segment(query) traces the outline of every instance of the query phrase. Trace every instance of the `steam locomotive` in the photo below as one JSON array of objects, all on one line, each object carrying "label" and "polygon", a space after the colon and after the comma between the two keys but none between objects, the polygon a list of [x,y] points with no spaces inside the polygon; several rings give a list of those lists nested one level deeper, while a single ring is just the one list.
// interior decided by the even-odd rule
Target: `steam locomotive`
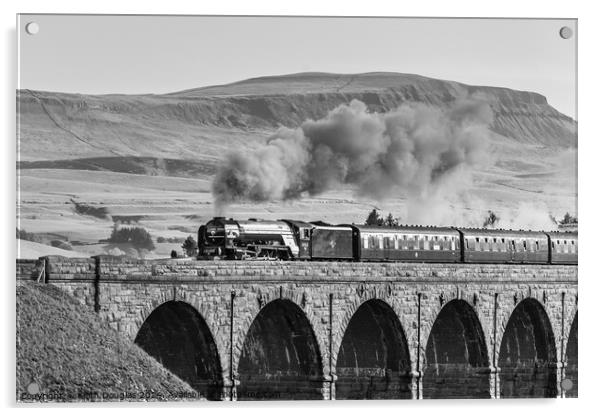
[{"label": "steam locomotive", "polygon": [[577,264],[578,254],[578,232],[545,232],[426,226],[397,226],[333,225],[321,221],[307,222],[286,219],[275,221],[252,219],[244,221],[216,217],[200,227],[198,233],[199,259],[217,258],[228,259],[271,259],[294,260],[401,262],[498,263],[569,264]]}]

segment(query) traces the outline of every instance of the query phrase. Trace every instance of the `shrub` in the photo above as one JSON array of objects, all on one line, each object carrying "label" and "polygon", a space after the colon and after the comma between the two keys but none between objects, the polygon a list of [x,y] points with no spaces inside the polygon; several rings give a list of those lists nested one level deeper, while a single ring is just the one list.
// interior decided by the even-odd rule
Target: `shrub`
[{"label": "shrub", "polygon": [[70,201],[74,204],[75,210],[78,214],[83,215],[91,216],[102,219],[105,219],[109,217],[109,210],[105,207],[96,207],[82,203],[79,203],[72,199]]},{"label": "shrub", "polygon": [[108,242],[113,243],[131,243],[135,248],[141,249],[154,250],[155,248],[151,235],[144,228],[138,227],[134,227],[130,228],[126,227],[120,228],[114,227],[110,237],[109,236]]},{"label": "shrub", "polygon": [[138,223],[144,217],[141,215],[128,215],[122,216],[116,215],[112,215],[112,218],[113,222],[118,223],[127,224]]},{"label": "shrub", "polygon": [[499,223],[500,217],[497,216],[493,211],[489,210],[488,214],[483,223],[483,228],[493,228]]},{"label": "shrub", "polygon": [[565,225],[572,224],[578,224],[578,220],[577,217],[574,217],[572,216],[567,212],[564,216],[559,222],[559,224]]},{"label": "shrub", "polygon": [[184,242],[182,246],[188,257],[196,255],[198,250],[198,247],[197,243],[192,236],[188,236],[186,240]]},{"label": "shrub", "polygon": [[387,226],[399,226],[399,219],[393,217],[392,212],[391,214],[390,212],[384,220],[384,225]]},{"label": "shrub", "polygon": [[68,242],[60,240],[52,240],[50,243],[51,246],[65,250],[69,250],[69,251],[73,249],[71,245]]},{"label": "shrub", "polygon": [[30,241],[40,243],[42,242],[42,239],[38,236],[36,234],[27,232],[27,231],[16,228],[16,238],[18,239]]},{"label": "shrub", "polygon": [[156,239],[157,243],[174,243],[181,244],[185,242],[185,239],[178,237],[165,237],[161,236]]},{"label": "shrub", "polygon": [[176,250],[172,250],[171,253],[171,258],[178,258],[178,254]]}]

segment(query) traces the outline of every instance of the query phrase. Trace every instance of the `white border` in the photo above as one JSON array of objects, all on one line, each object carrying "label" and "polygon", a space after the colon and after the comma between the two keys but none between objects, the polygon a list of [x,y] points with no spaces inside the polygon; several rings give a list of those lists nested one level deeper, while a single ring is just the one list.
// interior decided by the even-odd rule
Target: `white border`
[{"label": "white border", "polygon": [[[191,413],[225,411],[234,414],[278,414],[287,413],[304,414],[319,411],[365,414],[375,407],[381,412],[418,412],[426,414],[481,412],[493,415],[527,411],[548,414],[587,413],[602,406],[596,402],[598,397],[600,362],[598,350],[602,347],[598,305],[602,275],[593,264],[598,256],[596,229],[600,220],[599,177],[601,129],[600,123],[602,110],[600,89],[602,69],[600,63],[599,42],[601,38],[602,17],[596,8],[596,2],[507,0],[496,2],[454,0],[391,2],[377,0],[329,2],[322,0],[271,1],[267,0],[223,0],[212,2],[169,0],[130,1],[126,0],[97,0],[93,2],[70,0],[5,0],[0,4],[3,35],[2,96],[3,168],[2,195],[6,197],[3,206],[2,239],[3,267],[3,320],[5,331],[2,344],[3,374],[0,379],[3,404],[14,408],[15,386],[14,364],[15,344],[14,260],[16,252],[14,240],[16,188],[15,158],[16,150],[15,138],[16,40],[16,13],[96,13],[161,14],[230,14],[388,16],[492,17],[579,18],[579,194],[580,246],[580,313],[582,330],[580,337],[580,398],[576,400],[443,401],[401,402],[305,402],[226,404],[211,405],[206,409],[185,405],[171,411]],[[27,410],[54,414],[82,410],[63,409],[54,404]],[[162,415],[171,404],[147,406],[144,411]],[[86,406],[86,413],[107,412],[106,407]],[[111,411],[127,411],[135,405],[111,405]]]}]

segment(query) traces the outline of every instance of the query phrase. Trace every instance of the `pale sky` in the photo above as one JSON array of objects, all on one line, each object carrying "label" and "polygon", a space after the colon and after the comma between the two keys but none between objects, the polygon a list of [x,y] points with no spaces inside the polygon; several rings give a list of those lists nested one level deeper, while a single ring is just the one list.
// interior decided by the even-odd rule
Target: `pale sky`
[{"label": "pale sky", "polygon": [[[497,86],[542,93],[557,110],[574,117],[576,113],[576,20],[379,18],[253,17],[41,15],[21,15],[19,20],[20,88],[93,94],[120,93],[163,93],[232,82],[254,77],[311,71],[342,73],[385,71],[416,74],[475,85]],[[26,24],[33,21],[39,24],[39,33],[31,36],[25,32]],[[559,36],[561,26],[573,28],[574,36],[567,40]]]}]

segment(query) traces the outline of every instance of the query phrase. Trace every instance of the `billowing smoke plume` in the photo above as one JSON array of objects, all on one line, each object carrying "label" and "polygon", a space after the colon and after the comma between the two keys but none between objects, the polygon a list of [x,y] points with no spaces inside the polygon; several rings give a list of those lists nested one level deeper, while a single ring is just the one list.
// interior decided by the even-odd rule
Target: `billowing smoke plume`
[{"label": "billowing smoke plume", "polygon": [[371,197],[379,200],[390,197],[427,195],[441,186],[453,188],[456,175],[462,183],[465,179],[464,173],[486,157],[490,133],[488,127],[494,115],[487,104],[477,99],[461,99],[444,111],[421,104],[407,104],[385,114],[369,113],[365,104],[356,100],[332,110],[324,119],[306,121],[297,129],[282,128],[269,138],[266,145],[248,153],[236,152],[229,154],[224,165],[218,172],[213,184],[213,193],[218,207],[239,201],[260,201],[293,199],[305,194],[315,195],[341,185],[352,185],[359,196]]}]

